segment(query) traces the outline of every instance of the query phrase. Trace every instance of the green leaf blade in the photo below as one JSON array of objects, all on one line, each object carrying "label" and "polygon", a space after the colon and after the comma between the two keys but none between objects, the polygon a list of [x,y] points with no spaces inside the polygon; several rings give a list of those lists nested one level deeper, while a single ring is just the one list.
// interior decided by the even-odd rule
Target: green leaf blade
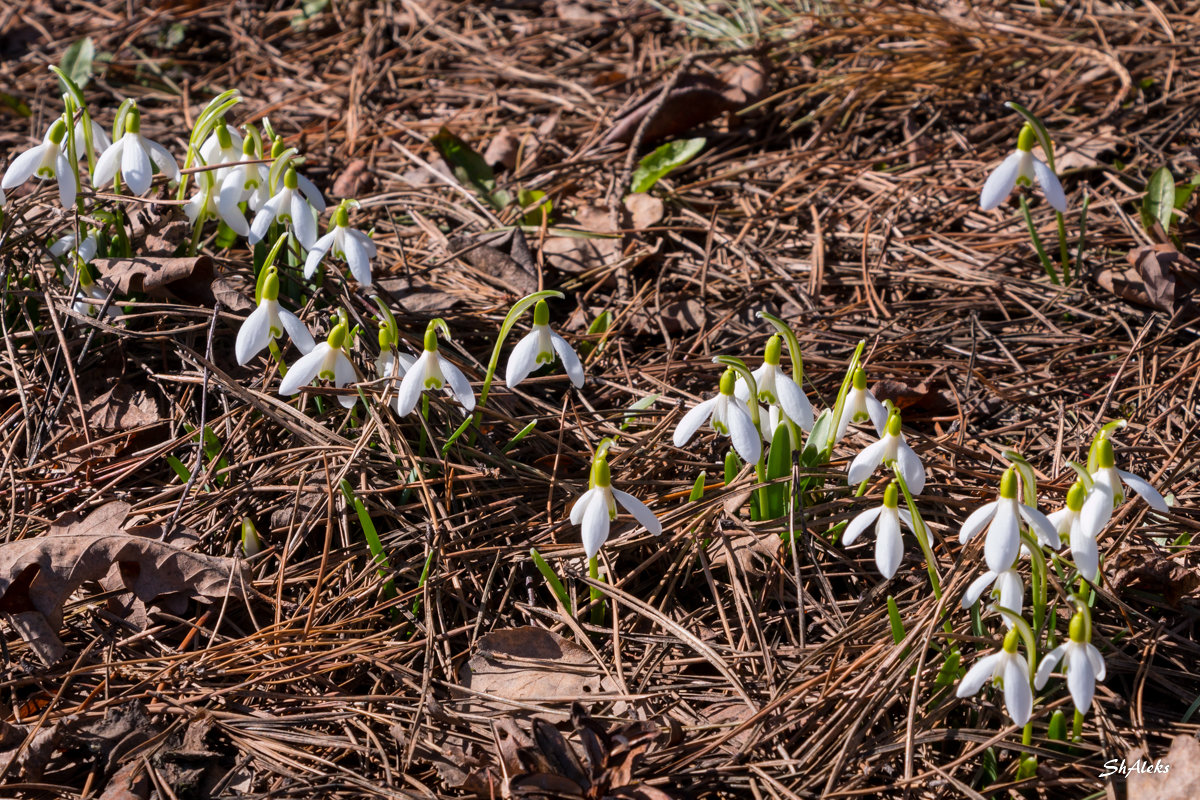
[{"label": "green leaf blade", "polygon": [[635,194],[649,191],[657,182],[671,172],[682,166],[699,154],[706,144],[706,139],[701,137],[692,139],[669,142],[659,147],[646,156],[642,158],[632,176],[629,191]]}]

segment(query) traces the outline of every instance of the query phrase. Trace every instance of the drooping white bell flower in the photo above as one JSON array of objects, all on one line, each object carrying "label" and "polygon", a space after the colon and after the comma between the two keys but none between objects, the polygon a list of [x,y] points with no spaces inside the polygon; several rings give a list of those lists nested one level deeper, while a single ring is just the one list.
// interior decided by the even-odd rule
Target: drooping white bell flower
[{"label": "drooping white bell flower", "polygon": [[1063,188],[1058,178],[1050,167],[1031,153],[1036,137],[1031,126],[1025,123],[1018,137],[1017,150],[1006,158],[988,177],[981,193],[980,205],[984,211],[998,207],[1018,184],[1030,187],[1035,180],[1041,186],[1049,204],[1059,212],[1067,212],[1067,202]]},{"label": "drooping white bell flower", "polygon": [[102,189],[113,181],[119,171],[126,186],[135,196],[143,196],[150,190],[153,175],[152,164],[169,180],[177,181],[181,175],[175,159],[166,148],[140,134],[140,113],[135,105],[127,112],[123,134],[120,139],[107,147],[98,159],[93,177],[93,186]]},{"label": "drooping white bell flower", "polygon": [[280,306],[278,302],[279,283],[276,267],[270,266],[263,282],[259,304],[243,323],[236,338],[235,352],[239,365],[245,365],[258,353],[268,346],[272,339],[279,338],[285,331],[302,354],[307,355],[314,350],[316,343],[306,325],[293,314]]},{"label": "drooping white bell flower", "polygon": [[[806,432],[811,431],[814,423],[814,416],[811,404],[801,388],[793,379],[783,373],[780,367],[782,351],[782,341],[780,336],[774,335],[769,339],[765,350],[763,364],[752,373],[757,389],[757,401],[780,407],[785,415]],[[739,377],[735,386],[735,395],[744,403],[750,403],[749,388],[745,380]]]},{"label": "drooping white bell flower", "polygon": [[11,189],[22,184],[32,176],[42,180],[54,178],[58,181],[60,201],[64,208],[69,208],[74,204],[77,192],[76,168],[69,163],[63,143],[66,133],[66,124],[60,117],[49,128],[42,143],[23,152],[13,160],[0,180],[0,189]]},{"label": "drooping white bell flower", "polygon": [[1096,453],[1097,467],[1092,477],[1096,484],[1104,486],[1112,493],[1115,505],[1122,503],[1126,496],[1122,485],[1131,489],[1149,504],[1154,510],[1164,514],[1170,514],[1170,509],[1162,495],[1147,481],[1126,471],[1115,468],[1115,459],[1112,441],[1106,437],[1098,442]]},{"label": "drooping white bell flower", "polygon": [[835,441],[840,441],[844,436],[851,422],[862,422],[869,419],[875,428],[878,436],[883,437],[888,415],[886,409],[867,387],[866,372],[859,367],[853,374],[851,388],[846,396],[837,429]]},{"label": "drooping white bell flower", "polygon": [[201,224],[208,219],[219,219],[237,234],[244,237],[249,236],[250,228],[245,217],[235,202],[232,206],[219,203],[218,188],[211,173],[201,171],[198,175],[196,192],[184,207],[185,215],[193,225]]},{"label": "drooping white bell flower", "polygon": [[1076,481],[1067,493],[1065,508],[1046,515],[1061,537],[1068,537],[1073,560],[1080,574],[1088,580],[1095,582],[1099,569],[1099,558],[1097,538],[1111,518],[1114,504],[1111,490],[1104,483],[1093,483],[1092,492],[1087,492],[1082,481]]},{"label": "drooping white bell flower", "polygon": [[[1020,615],[1023,609],[1024,588],[1022,578],[1014,566],[999,572],[988,570],[971,583],[964,594],[961,603],[962,609],[968,609],[975,604],[986,589],[991,586],[993,595],[1000,605]],[[1014,623],[1005,616],[1004,621],[1007,627],[1012,628]]]},{"label": "drooping white bell flower", "polygon": [[915,452],[906,442],[901,431],[902,424],[899,413],[893,413],[886,425],[881,438],[861,451],[851,462],[848,472],[848,484],[853,485],[859,484],[868,479],[877,467],[882,463],[893,460],[897,462],[909,492],[914,495],[920,494],[925,484],[924,468]]},{"label": "drooping white bell flower", "polygon": [[[218,206],[223,212],[241,214],[240,203],[245,202],[250,210],[256,211],[266,203],[270,196],[268,191],[269,169],[266,164],[239,164],[228,169],[221,179],[218,194]],[[251,137],[246,137],[243,141],[242,161],[260,159],[262,154],[255,149],[255,140]]]},{"label": "drooping white bell flower", "polygon": [[980,507],[964,521],[959,534],[960,543],[964,545],[987,527],[987,533],[984,550],[985,560],[989,570],[998,573],[1011,567],[1018,557],[1021,546],[1020,528],[1022,518],[1028,523],[1041,543],[1057,550],[1061,545],[1059,535],[1053,524],[1040,511],[1017,500],[1017,477],[1014,469],[1010,467],[1003,473],[1000,483],[999,498]]},{"label": "drooping white bell flower", "polygon": [[1069,690],[1076,709],[1082,714],[1087,714],[1094,696],[1096,682],[1106,678],[1106,665],[1098,649],[1088,641],[1087,626],[1082,613],[1076,613],[1070,622],[1068,641],[1047,653],[1039,663],[1035,678],[1035,685],[1039,690],[1043,688],[1057,664],[1063,662]]},{"label": "drooping white bell flower", "polygon": [[745,403],[735,396],[734,391],[737,374],[734,369],[727,369],[721,378],[718,395],[696,405],[682,418],[674,433],[673,442],[676,447],[683,447],[705,422],[709,421],[715,431],[730,438],[734,449],[745,461],[754,463],[759,460],[762,450],[762,438]]},{"label": "drooping white bell flower", "polygon": [[505,384],[513,389],[533,371],[544,364],[552,363],[557,355],[573,385],[578,388],[583,386],[585,378],[583,365],[575,351],[565,339],[550,329],[548,305],[545,300],[539,300],[534,307],[534,319],[532,331],[521,339],[510,354],[505,373]]},{"label": "drooping white bell flower", "polygon": [[348,227],[348,214],[347,205],[344,201],[335,212],[333,228],[315,242],[307,256],[304,267],[304,275],[306,279],[311,279],[322,259],[329,253],[347,263],[355,280],[363,286],[369,286],[372,282],[370,259],[376,255],[377,249],[373,240],[364,233]]},{"label": "drooping white bell flower", "polygon": [[1007,713],[1017,726],[1025,725],[1032,713],[1033,701],[1028,662],[1016,652],[1020,635],[1017,628],[1012,628],[1006,634],[1001,650],[978,660],[962,679],[956,693],[958,698],[964,698],[975,694],[989,680],[1003,689]]},{"label": "drooping white bell flower", "polygon": [[581,537],[589,560],[595,557],[609,536],[611,521],[616,518],[618,503],[634,516],[637,521],[655,536],[662,534],[662,525],[650,509],[641,501],[635,497],[612,487],[609,466],[605,455],[598,455],[593,461],[591,473],[591,488],[576,501],[570,512],[570,520],[573,525],[581,525]]},{"label": "drooping white bell flower", "polygon": [[[210,167],[239,162],[242,157],[243,139],[234,128],[219,121],[213,132],[201,146],[199,153],[204,165]],[[232,168],[227,166],[215,170],[214,183],[219,184]]]},{"label": "drooping white bell flower", "polygon": [[311,250],[317,241],[316,216],[318,212],[310,203],[309,199],[299,188],[299,177],[294,168],[289,167],[284,174],[282,187],[258,211],[251,225],[251,231],[248,240],[251,245],[255,244],[265,236],[272,222],[291,226],[302,246],[307,250]]},{"label": "drooping white bell flower", "polygon": [[423,352],[405,372],[395,399],[395,409],[398,415],[405,416],[414,410],[421,395],[426,389],[439,390],[444,388],[468,413],[475,408],[475,396],[469,382],[462,372],[439,352],[437,332],[438,326],[445,328],[445,323],[436,318],[428,326],[425,334]]},{"label": "drooping white bell flower", "polygon": [[[327,341],[318,344],[288,369],[279,386],[279,392],[283,395],[294,395],[303,387],[318,379],[332,380],[337,389],[357,381],[357,374],[344,349],[348,334],[346,321],[342,320],[337,323],[330,332]],[[345,408],[353,408],[358,398],[354,395],[338,395],[338,402]]]},{"label": "drooping white bell flower", "polygon": [[[74,234],[65,234],[48,247],[52,255],[64,259],[62,266],[64,283],[69,287],[74,285],[77,279],[79,283],[78,291],[73,307],[74,312],[89,316],[97,316],[108,300],[109,293],[98,285],[92,278],[87,267],[95,256],[98,249],[98,241],[94,233],[89,233],[77,248]],[[115,318],[121,316],[121,311],[110,304],[105,312],[105,316]]]},{"label": "drooping white bell flower", "polygon": [[[843,546],[850,546],[874,521],[876,536],[876,548],[875,553],[876,565],[883,577],[889,579],[893,577],[901,561],[904,548],[901,530],[901,520],[915,536],[919,535],[909,511],[898,507],[899,490],[896,483],[892,480],[885,490],[882,505],[865,511],[857,515],[848,525],[843,535]],[[926,542],[931,544],[926,534]]]}]

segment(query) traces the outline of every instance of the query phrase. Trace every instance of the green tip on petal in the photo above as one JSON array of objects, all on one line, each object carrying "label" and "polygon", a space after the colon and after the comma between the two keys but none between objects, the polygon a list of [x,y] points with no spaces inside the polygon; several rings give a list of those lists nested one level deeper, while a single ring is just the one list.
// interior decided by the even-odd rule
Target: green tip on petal
[{"label": "green tip on petal", "polygon": [[782,342],[781,337],[777,335],[773,335],[767,342],[764,354],[764,359],[765,363],[776,366],[780,363],[782,351]]},{"label": "green tip on petal", "polygon": [[1018,479],[1014,468],[1010,467],[1003,474],[1000,483],[1000,497],[1004,499],[1015,499],[1017,495]]},{"label": "green tip on petal", "polygon": [[611,486],[611,479],[610,470],[606,456],[600,456],[593,461],[591,479],[591,483],[593,487],[607,488]]},{"label": "green tip on petal", "polygon": [[1017,146],[1018,150],[1025,152],[1030,152],[1036,142],[1036,135],[1032,126],[1026,123],[1022,128],[1019,134]]},{"label": "green tip on petal", "polygon": [[1071,486],[1067,494],[1066,505],[1071,511],[1078,513],[1083,507],[1086,497],[1087,491],[1082,481],[1078,480]]},{"label": "green tip on petal", "polygon": [[897,509],[899,492],[896,482],[892,481],[888,485],[885,490],[883,501],[883,507],[890,509]]},{"label": "green tip on petal", "polygon": [[720,379],[719,388],[720,393],[726,395],[733,395],[737,377],[737,372],[731,368],[725,371]]},{"label": "green tip on petal", "polygon": [[1014,654],[1018,651],[1018,646],[1021,636],[1018,628],[1014,627],[1007,632],[1003,642],[1003,651],[1010,654]]},{"label": "green tip on petal", "polygon": [[289,167],[284,174],[284,186],[288,189],[295,190],[298,186],[298,176],[294,168]]},{"label": "green tip on petal", "polygon": [[279,279],[277,271],[274,267],[270,267],[264,282],[261,297],[262,300],[269,300],[273,301],[277,300],[279,291]]},{"label": "green tip on petal", "polygon": [[1071,619],[1069,627],[1069,640],[1076,643],[1083,643],[1087,641],[1087,623],[1082,613],[1076,613]]},{"label": "green tip on petal", "polygon": [[66,134],[67,129],[66,124],[62,118],[58,118],[52,125],[48,133],[48,140],[57,146],[61,144]]},{"label": "green tip on petal", "polygon": [[895,412],[889,416],[886,427],[886,434],[895,437],[901,435],[902,421],[899,412]]},{"label": "green tip on petal", "polygon": [[328,343],[330,347],[336,350],[342,349],[345,343],[348,333],[346,323],[339,321],[332,329],[328,337]]},{"label": "green tip on petal", "polygon": [[534,308],[534,325],[539,326],[545,326],[549,324],[549,312],[548,305],[545,300],[538,300]]},{"label": "green tip on petal", "polygon": [[859,391],[865,390],[867,385],[866,371],[858,367],[853,374],[852,381],[853,388]]},{"label": "green tip on petal", "polygon": [[1109,438],[1104,438],[1098,442],[1096,455],[1097,461],[1097,466],[1102,469],[1111,468],[1115,466],[1115,457],[1112,442]]}]

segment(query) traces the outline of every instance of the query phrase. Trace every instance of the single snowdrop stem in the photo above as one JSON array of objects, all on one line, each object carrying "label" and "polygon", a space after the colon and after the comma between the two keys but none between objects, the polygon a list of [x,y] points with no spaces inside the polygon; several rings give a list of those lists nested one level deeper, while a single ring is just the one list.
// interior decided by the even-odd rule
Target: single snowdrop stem
[{"label": "single snowdrop stem", "polygon": [[1033,676],[1035,672],[1036,660],[1036,641],[1033,631],[1025,620],[1018,614],[1002,606],[996,605],[995,610],[1004,616],[1013,626],[1006,634],[1003,645],[1004,651],[1014,655],[1017,651],[1017,641],[1023,641],[1026,649],[1026,660],[1029,666],[1029,676]]},{"label": "single snowdrop stem", "polygon": [[[798,340],[790,327],[779,318],[767,312],[759,311],[757,316],[768,321],[777,331],[787,344],[789,357],[792,368],[792,378],[798,385],[803,386],[803,361]],[[773,363],[778,364],[779,360],[777,356]]]},{"label": "single snowdrop stem", "polygon": [[[1105,424],[1096,434],[1089,448],[1089,453],[1087,465],[1087,471],[1094,474],[1098,466],[1098,451],[1102,442],[1108,440],[1114,430],[1126,427],[1127,423],[1125,419],[1117,419]],[[1111,449],[1111,440],[1109,444]]]},{"label": "single snowdrop stem", "polygon": [[[915,537],[925,559],[927,570],[935,596],[939,601],[942,596],[940,579],[930,541],[929,529],[917,508],[898,461],[890,459],[889,464],[896,479],[885,490],[884,503],[887,507],[890,493],[893,504],[897,504],[896,486],[904,495],[906,506],[912,519]],[[894,415],[897,434],[900,427],[899,415]],[[945,623],[946,632],[951,632],[952,628],[948,618]],[[893,423],[889,419],[889,430]]]},{"label": "single snowdrop stem", "polygon": [[1036,476],[1032,466],[1024,456],[1015,450],[1005,450],[1002,456],[1011,463],[1021,480],[1021,496],[1025,504],[1037,508],[1037,487]]},{"label": "single snowdrop stem", "polygon": [[839,421],[841,420],[850,391],[858,373],[862,371],[861,386],[865,391],[866,385],[866,377],[861,368],[861,360],[866,344],[865,340],[860,340],[853,353],[845,374],[832,410],[831,419],[832,424],[828,426],[828,440],[824,443],[818,443],[821,448],[821,456],[820,463],[827,463],[839,436]]},{"label": "single snowdrop stem", "polygon": [[1048,573],[1044,551],[1036,538],[1023,530],[1021,537],[1023,543],[1030,554],[1031,568],[1031,591],[1033,611],[1033,628],[1036,632],[1041,630],[1047,606],[1048,582]]},{"label": "single snowdrop stem", "polygon": [[499,363],[503,345],[512,328],[523,313],[538,302],[549,298],[564,299],[565,295],[561,292],[549,290],[534,293],[520,299],[511,308],[503,321],[492,352],[485,375],[476,412],[477,419],[489,395],[491,386]]}]

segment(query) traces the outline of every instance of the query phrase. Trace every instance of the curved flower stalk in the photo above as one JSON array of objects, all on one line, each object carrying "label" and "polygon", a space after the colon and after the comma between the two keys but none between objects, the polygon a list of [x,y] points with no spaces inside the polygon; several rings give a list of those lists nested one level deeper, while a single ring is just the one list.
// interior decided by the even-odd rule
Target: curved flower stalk
[{"label": "curved flower stalk", "polygon": [[405,416],[414,410],[421,395],[426,389],[445,389],[468,413],[475,408],[475,397],[468,380],[456,366],[439,353],[437,332],[439,327],[449,339],[449,332],[444,320],[434,319],[429,324],[425,334],[423,352],[405,372],[395,400],[395,411],[401,416]]},{"label": "curved flower stalk", "polygon": [[[98,249],[98,241],[94,233],[89,233],[77,248],[74,234],[68,234],[61,237],[48,248],[51,254],[65,260],[62,266],[64,283],[69,287],[73,286],[78,278],[79,288],[73,307],[74,312],[89,316],[97,316],[108,299],[108,293],[93,280],[87,267],[95,256]],[[111,306],[105,310],[105,315],[114,319],[122,314],[118,309]]]},{"label": "curved flower stalk", "polygon": [[[992,587],[991,595],[998,600],[999,605],[1011,610],[1019,616],[1023,610],[1024,588],[1023,582],[1015,564],[1009,568],[998,572],[988,570],[970,584],[961,600],[961,608],[967,609],[974,605],[988,587]],[[1012,628],[1013,624],[1006,616],[1005,623],[1007,627]]]},{"label": "curved flower stalk", "polygon": [[303,355],[309,355],[317,346],[307,327],[298,317],[280,306],[278,302],[279,282],[277,271],[273,265],[264,268],[264,276],[259,294],[258,306],[245,320],[239,330],[235,345],[235,353],[239,364],[244,365],[286,331],[289,337]]},{"label": "curved flower stalk", "polygon": [[915,452],[905,441],[901,430],[902,424],[899,412],[893,412],[889,418],[881,438],[861,451],[851,462],[848,472],[848,485],[860,484],[869,479],[874,470],[883,462],[893,460],[897,462],[909,491],[914,495],[920,494],[925,484],[924,468]]},{"label": "curved flower stalk", "polygon": [[1047,519],[1053,524],[1060,537],[1068,536],[1073,561],[1080,574],[1089,581],[1095,582],[1099,571],[1099,556],[1097,538],[1111,518],[1114,505],[1111,489],[1105,484],[1094,482],[1091,493],[1087,491],[1083,481],[1079,480],[1072,485],[1067,494],[1065,508],[1047,515]]},{"label": "curved flower stalk", "polygon": [[[337,389],[358,380],[354,366],[344,351],[348,335],[347,324],[344,315],[333,327],[326,342],[319,343],[308,353],[300,358],[287,372],[280,384],[279,391],[281,395],[293,395],[299,392],[300,388],[318,379],[332,380]],[[345,408],[353,408],[358,398],[354,395],[338,395],[338,402]]]},{"label": "curved flower stalk", "polygon": [[596,558],[601,547],[609,537],[611,522],[617,517],[617,504],[626,509],[647,530],[656,536],[662,534],[662,525],[650,509],[641,501],[634,496],[616,489],[612,486],[610,472],[605,452],[606,448],[602,446],[593,458],[589,490],[579,497],[570,511],[570,520],[573,525],[580,525],[583,544],[589,561]]},{"label": "curved flower stalk", "polygon": [[[899,493],[896,481],[891,481],[885,490],[882,505],[860,513],[849,523],[843,536],[843,545],[850,546],[874,521],[876,536],[875,558],[877,567],[884,578],[891,579],[897,570],[902,558],[904,547],[901,532],[901,520],[916,537],[921,535],[909,511],[898,507]],[[926,543],[932,545],[927,538]]]},{"label": "curved flower stalk", "polygon": [[1018,726],[1025,725],[1032,713],[1033,701],[1028,660],[1017,653],[1019,640],[1024,636],[1018,627],[1012,627],[1004,638],[1001,650],[978,660],[961,681],[956,693],[957,697],[963,698],[976,694],[983,685],[989,681],[1003,689],[1006,709],[1013,722]]},{"label": "curved flower stalk", "polygon": [[60,202],[64,208],[69,208],[74,204],[77,192],[76,167],[69,162],[64,145],[67,129],[66,123],[60,118],[52,124],[45,135],[42,143],[18,155],[9,166],[0,180],[0,190],[15,188],[33,177],[43,180],[54,178],[58,183]]},{"label": "curved flower stalk", "polygon": [[513,389],[532,372],[543,365],[553,363],[556,357],[562,361],[564,370],[576,388],[582,387],[585,380],[584,367],[576,352],[566,340],[550,328],[548,304],[543,298],[535,303],[533,326],[531,332],[521,339],[510,354],[505,371],[505,385]]},{"label": "curved flower stalk", "polygon": [[372,282],[370,259],[376,255],[377,249],[375,244],[366,234],[348,227],[348,201],[343,201],[336,210],[332,229],[314,243],[306,259],[304,267],[304,275],[306,279],[312,279],[318,265],[328,253],[346,262],[355,280],[364,286],[370,286]]},{"label": "curved flower stalk", "polygon": [[1147,481],[1126,471],[1115,468],[1115,458],[1111,439],[1105,436],[1100,438],[1095,447],[1095,467],[1092,477],[1096,485],[1105,487],[1112,493],[1114,504],[1121,504],[1126,496],[1122,485],[1132,490],[1148,503],[1152,509],[1164,514],[1170,514],[1170,508],[1161,494]]},{"label": "curved flower stalk", "polygon": [[989,176],[981,192],[980,204],[983,211],[990,210],[999,206],[1017,185],[1031,186],[1035,180],[1041,187],[1049,204],[1059,212],[1067,212],[1067,203],[1065,193],[1058,178],[1050,167],[1031,153],[1036,137],[1032,127],[1027,122],[1022,128],[1018,137],[1017,150],[1006,158]]},{"label": "curved flower stalk", "polygon": [[283,177],[283,186],[258,211],[250,227],[249,244],[255,244],[265,236],[272,222],[291,226],[298,240],[305,249],[312,249],[317,241],[316,217],[319,211],[311,202],[313,196],[303,193],[299,188],[299,177],[294,168],[289,167]]},{"label": "curved flower stalk", "polygon": [[380,326],[377,339],[380,349],[380,354],[374,361],[377,375],[382,378],[403,377],[415,362],[415,358],[407,354],[399,353],[396,349],[399,340],[397,324],[394,315],[379,296],[375,295],[372,299],[380,309],[380,315],[377,320]]},{"label": "curved flower stalk", "polygon": [[104,150],[98,160],[93,178],[93,185],[99,188],[111,183],[117,175],[118,169],[127,188],[136,196],[143,196],[149,191],[152,181],[152,164],[170,181],[179,181],[180,173],[176,160],[166,148],[140,134],[140,113],[135,104],[127,110],[124,122],[123,134]]},{"label": "curved flower stalk", "polygon": [[1058,533],[1054,526],[1039,510],[1017,501],[1017,479],[1015,470],[1010,467],[1003,473],[1000,483],[999,498],[980,507],[965,520],[960,530],[959,539],[964,546],[977,534],[987,528],[984,552],[986,564],[992,572],[999,573],[1011,567],[1019,555],[1021,544],[1020,528],[1022,518],[1033,529],[1039,542],[1055,549],[1061,546]]},{"label": "curved flower stalk", "polygon": [[707,420],[720,435],[729,436],[736,452],[747,462],[758,462],[762,451],[762,441],[760,432],[753,422],[751,415],[744,402],[734,395],[737,373],[731,367],[721,376],[718,395],[696,405],[682,418],[674,433],[673,442],[676,447],[683,447]]},{"label": "curved flower stalk", "polygon": [[866,375],[864,369],[858,368],[853,373],[850,390],[846,395],[842,411],[837,423],[835,441],[840,441],[844,436],[850,424],[870,420],[879,436],[883,437],[889,414],[884,406],[867,387]]},{"label": "curved flower stalk", "polygon": [[1090,643],[1090,626],[1085,618],[1085,612],[1080,611],[1073,616],[1070,623],[1068,641],[1046,654],[1039,664],[1035,678],[1035,687],[1040,690],[1045,686],[1053,670],[1061,661],[1064,666],[1069,691],[1076,709],[1081,714],[1087,714],[1094,696],[1096,682],[1106,678],[1106,665],[1098,649]]},{"label": "curved flower stalk", "polygon": [[[780,368],[782,352],[782,341],[780,335],[774,335],[768,341],[765,349],[763,364],[752,373],[757,389],[757,400],[770,406],[778,406],[786,417],[806,432],[811,431],[814,423],[813,408],[803,391],[793,379],[784,374]],[[750,390],[745,380],[738,378],[734,392],[738,399],[747,405],[750,401]]]}]

